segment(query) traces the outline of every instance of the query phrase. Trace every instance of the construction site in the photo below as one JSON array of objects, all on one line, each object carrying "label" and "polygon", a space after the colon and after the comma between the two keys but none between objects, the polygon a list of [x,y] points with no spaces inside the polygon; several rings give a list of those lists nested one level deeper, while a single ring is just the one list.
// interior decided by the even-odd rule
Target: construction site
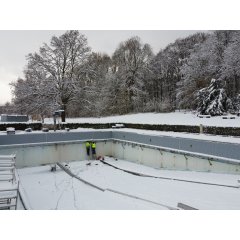
[{"label": "construction site", "polygon": [[[75,210],[92,209],[141,209],[186,210],[240,209],[240,182],[239,172],[240,168],[239,149],[239,144],[215,141],[148,134],[120,129],[100,130],[81,129],[70,132],[62,130],[57,132],[21,132],[14,134],[0,134],[0,173],[1,177],[0,198],[0,209],[56,209],[71,209]],[[87,155],[85,143],[94,140],[96,144],[96,156]]]}]

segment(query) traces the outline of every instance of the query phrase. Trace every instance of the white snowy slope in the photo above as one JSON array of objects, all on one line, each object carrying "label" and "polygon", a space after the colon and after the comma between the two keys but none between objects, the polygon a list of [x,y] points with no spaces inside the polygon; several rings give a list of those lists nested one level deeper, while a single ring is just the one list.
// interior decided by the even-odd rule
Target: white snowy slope
[{"label": "white snowy slope", "polygon": [[[236,188],[193,183],[137,176],[127,173],[104,164],[98,161],[92,161],[90,166],[86,165],[87,161],[76,161],[68,164],[70,170],[81,178],[106,190],[101,191],[83,183],[77,179],[71,177],[62,170],[58,168],[56,172],[50,172],[50,166],[45,166],[30,168],[18,169],[21,183],[24,189],[25,195],[30,203],[32,209],[168,209],[156,203],[172,207],[177,207],[178,202],[186,204],[198,209],[240,209],[240,189]],[[117,161],[106,157],[106,161],[121,168],[150,175],[174,178],[235,186],[239,185],[238,184],[239,175],[215,174],[209,173],[159,170],[121,160]],[[133,198],[134,196],[139,199]]]},{"label": "white snowy slope", "polygon": [[[171,113],[143,113],[123,115],[117,116],[113,116],[97,118],[67,118],[66,121],[68,123],[129,123],[152,124],[157,124],[180,125],[195,125],[199,126],[201,124],[208,126],[236,127],[240,127],[240,118],[234,115],[235,119],[225,119],[221,116],[214,117],[208,118],[200,118],[195,114],[191,112],[173,112]],[[45,119],[45,123],[53,123],[53,118]]]},{"label": "white snowy slope", "polygon": [[[219,116],[208,118],[201,118],[197,116],[197,114],[190,112],[181,112],[175,111],[177,112],[165,113],[143,113],[131,114],[116,116],[103,117],[93,118],[94,117],[88,118],[66,118],[66,123],[128,123],[151,124],[155,124],[182,125],[186,125],[199,126],[201,123],[205,126],[233,127],[240,127],[240,117],[231,115],[227,116],[227,119],[223,119],[223,116]],[[43,123],[53,124],[53,118],[45,118]],[[4,124],[7,122],[0,122],[0,124]],[[235,117],[235,119],[230,119],[230,117]],[[28,123],[32,123],[29,120]],[[37,122],[36,120],[32,122]]]}]

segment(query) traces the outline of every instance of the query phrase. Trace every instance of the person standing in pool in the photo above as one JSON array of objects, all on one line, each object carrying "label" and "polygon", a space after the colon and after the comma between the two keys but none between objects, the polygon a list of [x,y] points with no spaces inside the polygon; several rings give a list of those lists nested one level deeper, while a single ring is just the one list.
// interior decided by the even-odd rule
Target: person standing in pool
[{"label": "person standing in pool", "polygon": [[96,159],[96,143],[95,142],[91,142],[92,158],[95,159]]},{"label": "person standing in pool", "polygon": [[86,148],[86,150],[88,158],[90,158],[90,146],[91,146],[90,142],[87,141],[85,144]]}]

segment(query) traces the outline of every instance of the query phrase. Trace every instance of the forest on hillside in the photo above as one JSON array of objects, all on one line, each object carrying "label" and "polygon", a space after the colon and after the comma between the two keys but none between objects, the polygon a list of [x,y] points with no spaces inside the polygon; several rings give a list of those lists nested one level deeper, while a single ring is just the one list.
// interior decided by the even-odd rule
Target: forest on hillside
[{"label": "forest on hillside", "polygon": [[119,44],[112,56],[92,51],[85,36],[79,31],[68,31],[59,37],[53,36],[49,44],[43,44],[38,52],[31,53],[27,56],[24,71],[24,78],[20,78],[11,82],[13,97],[12,101],[8,108],[20,114],[51,116],[55,110],[64,109],[68,117],[77,117],[90,116],[94,117],[143,112],[170,112],[179,109],[197,110],[200,114],[221,115],[227,112],[234,112],[239,111],[240,105],[240,31],[213,31],[206,33],[199,33],[177,40],[155,54],[148,43],[143,43],[139,37],[135,36]]}]

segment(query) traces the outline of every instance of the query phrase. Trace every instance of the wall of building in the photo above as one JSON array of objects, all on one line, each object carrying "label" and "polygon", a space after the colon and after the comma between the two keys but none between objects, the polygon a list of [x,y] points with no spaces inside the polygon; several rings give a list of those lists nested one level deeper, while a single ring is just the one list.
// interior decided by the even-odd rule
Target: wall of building
[{"label": "wall of building", "polygon": [[1,117],[1,122],[27,122],[29,119],[27,115],[12,115],[2,114]]}]

